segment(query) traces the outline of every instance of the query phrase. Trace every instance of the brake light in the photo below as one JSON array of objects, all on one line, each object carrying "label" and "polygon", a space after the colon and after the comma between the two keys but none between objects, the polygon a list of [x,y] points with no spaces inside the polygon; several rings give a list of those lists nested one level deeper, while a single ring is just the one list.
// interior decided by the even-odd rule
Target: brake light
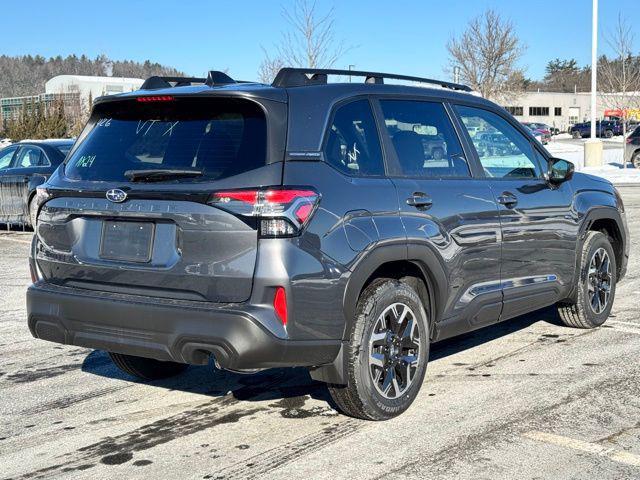
[{"label": "brake light", "polygon": [[319,194],[314,190],[303,188],[268,188],[264,189],[235,190],[214,192],[209,201],[210,204],[226,210],[241,216],[259,218],[260,236],[269,237],[295,236],[299,234],[312,216],[319,201]]},{"label": "brake light", "polygon": [[287,318],[288,316],[286,300],[286,293],[284,287],[277,287],[273,302],[273,306],[276,314],[280,320],[284,327],[287,325]]},{"label": "brake light", "polygon": [[174,97],[170,95],[158,95],[154,96],[141,96],[136,98],[137,103],[138,102],[162,102],[173,101]]}]

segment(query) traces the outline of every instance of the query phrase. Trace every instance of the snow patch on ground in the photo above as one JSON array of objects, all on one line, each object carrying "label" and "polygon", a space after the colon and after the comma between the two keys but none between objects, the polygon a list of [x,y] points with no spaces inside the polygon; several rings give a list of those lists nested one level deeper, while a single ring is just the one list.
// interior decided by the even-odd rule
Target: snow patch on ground
[{"label": "snow patch on ground", "polygon": [[627,164],[627,168],[623,168],[623,149],[605,149],[603,152],[603,167],[584,167],[584,146],[582,145],[559,143],[552,142],[545,147],[553,155],[570,161],[575,165],[576,171],[580,171],[586,173],[602,177],[617,185],[623,185],[627,184],[640,185],[640,169],[635,169],[631,164]]}]

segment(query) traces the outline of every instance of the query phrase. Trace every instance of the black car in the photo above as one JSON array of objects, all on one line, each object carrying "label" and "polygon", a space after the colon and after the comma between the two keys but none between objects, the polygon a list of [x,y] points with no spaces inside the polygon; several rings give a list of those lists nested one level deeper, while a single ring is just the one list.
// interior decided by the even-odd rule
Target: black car
[{"label": "black car", "polygon": [[[248,373],[272,367],[308,367],[313,378],[327,383],[338,406],[347,414],[373,420],[387,419],[406,411],[423,384],[431,343],[555,304],[566,325],[591,329],[603,325],[611,310],[617,282],[625,274],[630,245],[622,199],[608,180],[575,172],[571,163],[551,156],[504,108],[470,93],[466,86],[426,79],[369,72],[283,68],[271,85],[237,82],[221,72],[210,72],[208,79],[151,77],[139,91],[97,99],[86,127],[64,163],[38,192],[38,220],[30,260],[33,283],[27,291],[28,326],[35,338],[104,350],[124,372],[147,380],[177,374],[192,364],[205,365],[212,359],[219,368]],[[440,160],[431,159],[423,145],[435,134],[445,143]],[[365,78],[362,83],[327,83],[330,74]],[[439,88],[386,84],[390,80],[419,82]]]},{"label": "black car", "polygon": [[73,144],[73,140],[43,140],[41,141],[23,141],[0,150],[0,223],[34,225],[35,219],[35,201],[36,187],[43,184],[46,180],[63,161]]},{"label": "black car", "polygon": [[631,162],[635,168],[640,168],[640,126],[638,126],[626,137],[625,142],[624,157],[625,163]]}]

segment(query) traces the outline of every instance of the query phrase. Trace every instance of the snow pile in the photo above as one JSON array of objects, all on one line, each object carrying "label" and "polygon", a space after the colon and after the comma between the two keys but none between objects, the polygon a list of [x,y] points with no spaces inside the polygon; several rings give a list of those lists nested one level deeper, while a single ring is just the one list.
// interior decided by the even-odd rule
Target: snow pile
[{"label": "snow pile", "polygon": [[553,155],[570,161],[575,165],[576,171],[580,171],[586,173],[602,177],[617,185],[629,184],[640,185],[640,169],[635,169],[630,163],[623,169],[623,148],[603,149],[603,167],[584,167],[584,149],[583,145],[579,145],[566,143],[551,143],[547,146],[547,150]]}]

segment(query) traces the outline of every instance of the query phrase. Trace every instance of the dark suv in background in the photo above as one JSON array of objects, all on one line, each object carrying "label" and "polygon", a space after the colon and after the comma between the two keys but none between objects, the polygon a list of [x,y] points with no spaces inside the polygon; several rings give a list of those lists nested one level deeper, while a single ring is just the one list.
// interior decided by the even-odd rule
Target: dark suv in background
[{"label": "dark suv in background", "polygon": [[[614,186],[601,178],[575,173],[570,162],[551,157],[529,132],[501,107],[469,93],[469,87],[421,78],[367,72],[282,69],[271,85],[236,82],[221,72],[210,72],[208,79],[151,77],[139,91],[97,99],[90,120],[64,163],[38,192],[38,223],[30,260],[33,282],[27,293],[28,325],[34,337],[107,351],[121,370],[148,380],[179,373],[189,364],[207,364],[212,357],[218,367],[246,373],[272,367],[307,366],[313,378],[326,382],[337,405],[350,416],[378,420],[394,417],[409,407],[423,383],[431,343],[556,304],[566,325],[591,329],[604,323],[613,305],[616,283],[624,274],[630,249],[623,204]],[[361,76],[364,83],[327,83],[329,75]],[[438,88],[384,84],[390,79],[418,82]],[[436,140],[443,150],[435,154],[426,147]]]},{"label": "dark suv in background", "polygon": [[[620,121],[612,120],[607,120],[599,121],[596,122],[596,136],[598,137],[611,138],[618,135],[622,135],[623,131],[623,126]],[[573,125],[568,132],[575,138],[586,138],[591,136],[591,122],[584,122]]]}]

